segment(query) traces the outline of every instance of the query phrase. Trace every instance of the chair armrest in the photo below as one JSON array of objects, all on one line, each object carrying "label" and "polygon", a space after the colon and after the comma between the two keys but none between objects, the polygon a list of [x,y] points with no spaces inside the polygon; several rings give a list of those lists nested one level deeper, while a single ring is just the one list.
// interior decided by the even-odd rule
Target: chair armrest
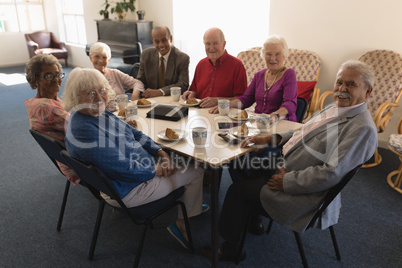
[{"label": "chair armrest", "polygon": [[65,49],[65,44],[64,42],[60,42],[52,32],[51,34],[51,44],[52,48]]},{"label": "chair armrest", "polygon": [[329,95],[333,94],[333,92],[331,91],[327,91],[323,93],[322,94],[319,99],[318,102],[318,109],[319,111],[323,109],[324,103],[326,99]]},{"label": "chair armrest", "polygon": [[28,41],[26,42],[28,46],[33,48],[35,50],[39,48],[39,46],[36,42],[32,41]]},{"label": "chair armrest", "polygon": [[377,110],[373,118],[374,121],[376,126],[379,133],[382,133],[385,129],[389,122],[395,108],[399,106],[399,103],[384,102],[381,105]]},{"label": "chair armrest", "polygon": [[315,87],[312,93],[312,96],[310,100],[309,107],[308,106],[307,114],[303,121],[304,122],[308,121],[311,117],[317,110],[318,106],[320,93],[320,89],[316,87]]}]

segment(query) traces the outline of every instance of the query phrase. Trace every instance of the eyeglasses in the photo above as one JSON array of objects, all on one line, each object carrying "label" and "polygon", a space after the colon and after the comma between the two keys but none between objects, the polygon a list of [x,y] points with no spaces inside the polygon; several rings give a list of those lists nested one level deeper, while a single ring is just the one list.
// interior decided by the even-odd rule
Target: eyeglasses
[{"label": "eyeglasses", "polygon": [[106,88],[102,88],[98,90],[92,90],[85,94],[84,97],[88,100],[94,100],[96,95],[98,94],[103,97],[107,95],[108,93],[108,89]]},{"label": "eyeglasses", "polygon": [[39,75],[37,76],[42,77],[46,80],[49,81],[53,81],[55,77],[58,78],[64,79],[63,78],[65,77],[65,73],[56,73],[56,75],[55,75],[51,73],[46,73],[43,75]]}]

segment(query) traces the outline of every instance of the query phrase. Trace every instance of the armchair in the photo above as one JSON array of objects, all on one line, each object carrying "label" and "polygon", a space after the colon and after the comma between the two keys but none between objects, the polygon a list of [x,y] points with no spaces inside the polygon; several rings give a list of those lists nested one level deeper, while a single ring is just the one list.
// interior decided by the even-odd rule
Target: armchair
[{"label": "armchair", "polygon": [[[402,57],[399,53],[389,50],[374,50],[366,53],[358,59],[363,62],[364,62],[372,67],[374,74],[374,89],[367,103],[370,112],[377,127],[378,133],[382,133],[387,126],[393,114],[394,109],[399,106],[399,101],[402,94]],[[372,167],[379,165],[381,163],[382,159],[377,150],[376,150],[373,163],[366,164],[361,167],[365,168]],[[323,108],[323,104],[326,98],[334,92],[328,91],[322,94],[319,101],[318,109],[321,110]]]},{"label": "armchair", "polygon": [[[304,115],[304,122],[315,112],[317,108],[320,91],[319,89],[315,87],[318,79],[321,63],[320,59],[316,53],[307,50],[289,49],[289,54],[286,65],[294,69],[296,74],[296,78],[298,83],[299,92],[298,96],[307,100],[308,104],[306,111],[307,115]],[[261,51],[262,47],[254,47],[244,51],[240,52],[237,57],[242,61],[246,70],[247,80],[247,84],[250,84],[256,72],[267,67],[264,60],[261,56]]]},{"label": "armchair", "polygon": [[59,59],[65,59],[66,68],[68,65],[68,52],[63,42],[60,42],[52,32],[36,32],[29,34],[25,34],[26,41],[30,58],[38,54],[51,54]]}]

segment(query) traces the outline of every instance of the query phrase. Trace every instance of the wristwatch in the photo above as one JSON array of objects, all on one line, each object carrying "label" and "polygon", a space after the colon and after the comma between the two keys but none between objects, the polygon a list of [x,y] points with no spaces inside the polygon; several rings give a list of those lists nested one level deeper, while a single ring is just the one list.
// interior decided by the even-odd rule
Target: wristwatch
[{"label": "wristwatch", "polygon": [[280,119],[280,114],[278,112],[274,112],[272,113],[276,115],[278,119],[276,120],[279,121]]}]

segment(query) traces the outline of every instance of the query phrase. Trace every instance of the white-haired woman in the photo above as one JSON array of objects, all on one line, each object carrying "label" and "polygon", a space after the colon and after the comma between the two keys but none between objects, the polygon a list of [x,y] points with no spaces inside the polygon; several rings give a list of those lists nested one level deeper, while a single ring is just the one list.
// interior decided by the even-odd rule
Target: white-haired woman
[{"label": "white-haired woman", "polygon": [[[98,167],[107,177],[114,186],[119,196],[128,208],[134,207],[154,201],[167,195],[179,187],[184,186],[185,190],[181,199],[186,205],[188,217],[196,216],[209,208],[202,204],[203,171],[200,167],[190,166],[185,169],[173,168],[169,155],[156,144],[151,138],[127,124],[105,108],[108,98],[108,92],[111,88],[105,77],[99,72],[93,69],[83,68],[75,68],[70,74],[65,87],[63,98],[66,110],[71,111],[71,116],[66,135],[66,147],[71,156],[83,161],[88,162]],[[167,228],[170,232],[184,247],[188,248],[188,242],[182,213],[179,208],[178,220]],[[115,201],[104,195],[105,200],[112,205],[118,205]]]},{"label": "white-haired woman", "polygon": [[136,100],[140,97],[140,92],[144,92],[144,87],[143,83],[139,80],[132,77],[116,69],[107,68],[111,58],[111,52],[110,48],[107,44],[100,42],[96,42],[91,46],[89,54],[90,61],[92,62],[94,68],[101,72],[105,76],[111,87],[115,91],[117,95],[121,94],[125,94],[125,89],[133,89],[132,100]]},{"label": "white-haired woman", "polygon": [[[284,38],[276,35],[272,35],[264,43],[261,53],[261,57],[265,59],[267,68],[259,71],[255,75],[252,81],[242,96],[235,99],[230,102],[230,107],[244,109],[249,107],[256,103],[255,112],[260,113],[269,114],[276,122],[280,119],[286,119],[292,121],[296,121],[297,96],[298,92],[296,77],[294,70],[285,66],[286,60],[289,54],[288,46]],[[218,113],[218,108],[215,107],[210,110],[211,113]]]}]

